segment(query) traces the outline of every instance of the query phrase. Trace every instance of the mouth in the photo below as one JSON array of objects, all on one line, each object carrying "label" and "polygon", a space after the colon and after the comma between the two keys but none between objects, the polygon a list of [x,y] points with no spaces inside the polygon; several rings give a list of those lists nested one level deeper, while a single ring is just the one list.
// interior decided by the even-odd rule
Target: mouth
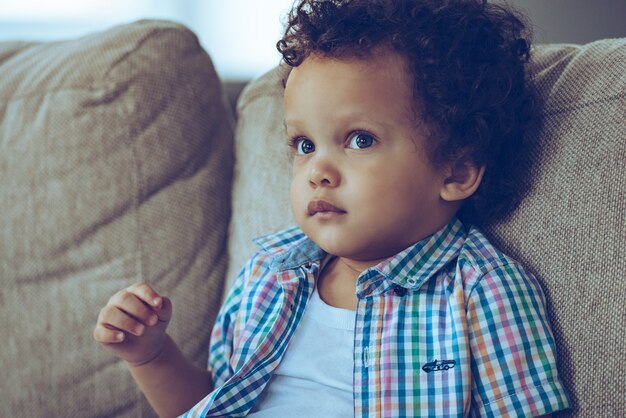
[{"label": "mouth", "polygon": [[317,215],[326,217],[348,213],[346,211],[327,202],[322,200],[313,200],[308,204],[307,211],[309,216],[313,216]]}]

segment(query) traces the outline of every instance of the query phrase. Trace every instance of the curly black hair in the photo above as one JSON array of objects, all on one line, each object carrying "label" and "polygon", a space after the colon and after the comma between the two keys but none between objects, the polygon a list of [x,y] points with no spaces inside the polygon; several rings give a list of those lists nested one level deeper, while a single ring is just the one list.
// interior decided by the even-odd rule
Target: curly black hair
[{"label": "curly black hair", "polygon": [[526,135],[537,110],[535,95],[527,79],[525,65],[530,57],[530,32],[522,16],[509,8],[481,0],[299,0],[290,12],[283,37],[276,45],[285,63],[292,67],[298,66],[311,54],[335,58],[366,58],[378,47],[390,48],[404,57],[411,73],[414,103],[420,118],[429,128],[429,156],[434,164],[462,161],[486,168],[483,179],[477,191],[465,201],[457,216],[465,222],[481,225],[506,218],[518,205],[529,187],[530,157],[534,143]]}]

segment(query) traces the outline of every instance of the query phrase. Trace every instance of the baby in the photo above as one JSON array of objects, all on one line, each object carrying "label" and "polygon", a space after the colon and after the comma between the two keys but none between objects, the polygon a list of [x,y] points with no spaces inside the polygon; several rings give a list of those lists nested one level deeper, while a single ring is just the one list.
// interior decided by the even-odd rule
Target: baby
[{"label": "baby", "polygon": [[293,152],[291,207],[298,226],[258,239],[260,251],[248,262],[234,282],[212,331],[208,370],[198,369],[185,359],[165,331],[172,314],[172,302],[146,284],[136,284],[114,295],[100,313],[93,337],[123,360],[154,409],[162,416],[252,416],[256,417],[539,416],[566,408],[569,402],[556,368],[555,347],[539,282],[522,266],[492,246],[476,226],[505,217],[519,203],[525,179],[523,155],[529,150],[524,136],[533,114],[533,96],[525,80],[524,65],[529,55],[529,43],[523,37],[524,24],[507,9],[475,0],[301,0],[294,8],[278,48],[286,64],[293,67],[286,80],[284,94],[285,125]]}]

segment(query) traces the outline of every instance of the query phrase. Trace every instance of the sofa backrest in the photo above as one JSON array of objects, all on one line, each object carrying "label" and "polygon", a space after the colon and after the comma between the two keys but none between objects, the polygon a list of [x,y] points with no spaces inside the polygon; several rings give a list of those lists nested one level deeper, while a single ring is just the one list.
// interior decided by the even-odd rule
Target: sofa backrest
[{"label": "sofa backrest", "polygon": [[0,333],[0,417],[148,417],[155,416],[122,363],[96,344],[92,336],[99,310],[116,291],[142,280],[173,299],[175,313],[169,330],[185,354],[201,367],[206,365],[209,335],[220,302],[226,263],[226,245],[232,171],[232,122],[223,103],[220,83],[210,60],[193,33],[174,23],[143,21],[61,43],[0,43]]},{"label": "sofa backrest", "polygon": [[[573,407],[563,416],[626,416],[626,351],[624,335],[626,288],[623,283],[626,240],[624,221],[626,212],[624,179],[626,154],[626,39],[600,41],[584,45],[542,45],[535,47],[529,71],[544,104],[541,121],[530,135],[542,145],[534,156],[533,187],[517,211],[506,221],[487,227],[486,232],[504,250],[530,268],[539,278],[547,295],[549,312],[558,346],[558,368],[573,399]],[[293,224],[288,198],[290,167],[282,118],[282,82],[287,70],[278,67],[246,87],[239,101],[236,134],[236,163],[233,193],[233,214],[230,230],[230,261],[228,277],[230,281],[255,249],[252,238]]]}]

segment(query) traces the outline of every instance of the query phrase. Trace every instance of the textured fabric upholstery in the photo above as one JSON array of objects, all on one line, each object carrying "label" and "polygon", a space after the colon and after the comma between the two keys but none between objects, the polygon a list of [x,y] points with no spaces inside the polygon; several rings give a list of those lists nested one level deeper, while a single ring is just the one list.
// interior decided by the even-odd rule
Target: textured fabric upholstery
[{"label": "textured fabric upholstery", "polygon": [[183,351],[202,367],[206,364],[208,336],[221,299],[226,262],[226,245],[232,171],[232,123],[224,107],[220,83],[209,59],[190,30],[171,23],[144,21],[69,41],[52,43],[0,43],[0,310],[2,345],[0,349],[0,416],[62,417],[105,416],[135,417],[154,416],[123,364],[97,345],[91,336],[98,312],[114,292],[138,281],[145,281],[173,299],[175,312],[171,332]]},{"label": "textured fabric upholstery", "polygon": [[[539,45],[535,50],[530,72],[543,102],[542,121],[530,135],[541,145],[534,154],[533,187],[519,209],[507,221],[488,227],[486,232],[503,250],[524,263],[540,278],[547,295],[551,317],[558,345],[560,369],[574,402],[574,407],[561,415],[583,417],[626,416],[626,351],[624,335],[626,288],[623,284],[626,235],[624,228],[625,201],[624,174],[626,155],[626,40],[602,40],[588,45]],[[238,104],[238,124],[236,130],[236,175],[233,191],[233,215],[230,230],[229,281],[255,249],[251,238],[293,224],[288,198],[290,166],[286,150],[286,137],[282,121],[282,85],[285,71],[276,68],[246,87]]]},{"label": "textured fabric upholstery", "polygon": [[502,248],[526,265],[539,276],[546,291],[559,351],[559,368],[573,398],[574,408],[564,416],[613,417],[626,415],[626,340],[624,336],[626,317],[626,289],[624,285],[626,236],[624,225],[626,210],[626,192],[624,185],[626,154],[626,39],[600,41],[581,46],[569,45],[548,45],[537,50],[531,71],[537,87],[545,100],[542,127],[534,133],[541,146],[533,174],[534,187],[520,207],[509,220],[488,230]]},{"label": "textured fabric upholstery", "polygon": [[233,188],[233,216],[229,231],[229,264],[226,289],[230,287],[234,278],[247,260],[258,249],[251,239],[295,224],[290,210],[289,191],[291,165],[283,119],[282,82],[288,74],[288,68],[277,67],[251,83],[243,90],[237,104],[237,123],[235,137],[235,154],[237,155]]}]

